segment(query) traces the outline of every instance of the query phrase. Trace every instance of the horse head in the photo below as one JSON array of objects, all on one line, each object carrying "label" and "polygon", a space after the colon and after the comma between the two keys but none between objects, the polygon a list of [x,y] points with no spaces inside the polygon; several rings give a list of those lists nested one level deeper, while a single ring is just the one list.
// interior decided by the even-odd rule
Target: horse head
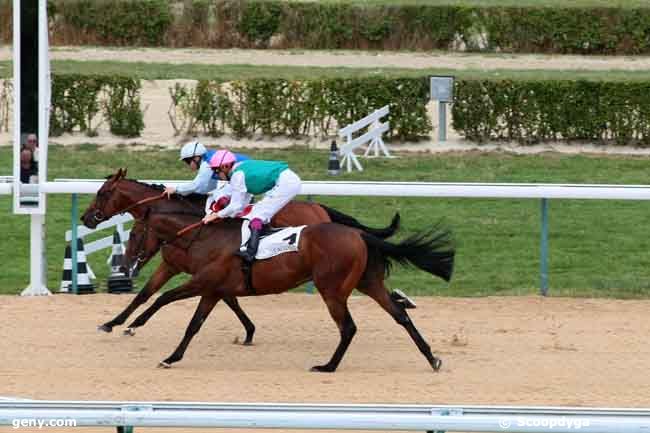
[{"label": "horse head", "polygon": [[81,217],[81,221],[89,228],[95,228],[100,223],[109,219],[128,204],[127,202],[128,198],[124,195],[119,193],[120,185],[125,178],[127,170],[119,168],[118,172],[108,177],[97,193],[94,199]]},{"label": "horse head", "polygon": [[128,241],[121,270],[130,278],[136,278],[141,268],[145,265],[153,258],[160,248],[161,244],[157,236],[152,233],[147,221],[148,214],[142,219],[136,220],[131,230]]}]

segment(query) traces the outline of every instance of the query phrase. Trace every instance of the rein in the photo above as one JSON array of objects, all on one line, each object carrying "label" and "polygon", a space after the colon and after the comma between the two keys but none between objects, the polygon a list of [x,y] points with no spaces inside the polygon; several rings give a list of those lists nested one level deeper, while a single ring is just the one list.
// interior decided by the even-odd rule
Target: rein
[{"label": "rein", "polygon": [[165,193],[164,192],[159,195],[143,199],[136,202],[117,212],[114,213],[116,214],[121,214],[126,212],[138,206],[161,199],[165,197]]},{"label": "rein", "polygon": [[[189,232],[195,229],[204,225],[202,220],[197,222],[189,225],[178,231],[172,239],[168,240],[160,239],[160,247],[173,244],[179,238]],[[186,250],[190,248],[192,244],[201,234],[201,230],[199,230],[195,236],[191,240],[189,245],[184,248],[180,247]],[[145,225],[145,229],[148,233],[149,228],[147,220],[149,215],[155,212],[148,212],[143,219]],[[138,250],[138,257],[142,256],[142,247],[145,243],[141,240]],[[175,214],[178,212],[157,212],[155,213],[170,214]],[[144,235],[146,236],[149,234],[147,233]]]},{"label": "rein", "polygon": [[186,233],[204,224],[202,220],[195,223],[189,225],[180,230],[176,233],[176,238],[183,236]]}]

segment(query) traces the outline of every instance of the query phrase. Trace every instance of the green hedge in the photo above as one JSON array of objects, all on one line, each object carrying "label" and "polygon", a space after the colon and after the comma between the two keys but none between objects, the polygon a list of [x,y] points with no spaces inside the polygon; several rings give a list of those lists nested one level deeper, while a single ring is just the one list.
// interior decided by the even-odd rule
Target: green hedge
[{"label": "green hedge", "polygon": [[256,79],[226,83],[215,81],[199,81],[195,89],[177,85],[170,90],[174,108],[172,116],[178,134],[188,134],[203,133],[217,136],[227,130],[240,137],[256,134],[298,136],[318,134],[323,135],[335,135],[337,126],[345,125],[360,119],[376,109],[389,105],[390,113],[387,119],[390,123],[389,137],[404,140],[417,140],[429,134],[432,128],[426,110],[429,94],[428,77],[392,79],[375,77],[362,79],[328,79],[301,81],[290,81],[282,79]]},{"label": "green hedge", "polygon": [[[167,0],[49,0],[53,44],[81,44],[234,47],[315,48],[322,49],[342,48],[420,50],[440,49],[484,51],[593,54],[650,54],[650,8],[615,8],[503,7],[499,6],[473,7],[454,5],[411,5],[370,4],[360,1],[336,2],[265,0],[186,0],[171,3]],[[0,39],[6,43],[10,42],[11,1],[0,0]]]},{"label": "green hedge", "polygon": [[453,124],[455,129],[469,140],[483,142],[490,140],[500,141],[505,140],[528,144],[551,140],[584,141],[625,145],[650,145],[650,82],[601,82],[579,81],[463,81],[456,81],[453,109]]},{"label": "green hedge", "polygon": [[[391,106],[388,120],[390,124],[389,138],[400,140],[417,140],[429,135],[432,129],[426,106],[429,100],[428,77],[412,78],[373,78],[321,79],[301,81],[290,81],[282,79],[255,79],[225,83],[217,80],[199,81],[195,87],[178,84],[170,90],[170,117],[178,134],[206,134],[216,136],[227,132],[240,137],[256,134],[296,136],[313,135],[328,136],[335,135],[339,127],[357,120],[385,105]],[[607,144],[650,146],[650,82],[622,82],[564,81],[456,80],[452,108],[454,129],[469,141],[512,141],[528,144],[550,141],[586,141]],[[99,118],[106,122],[113,134],[129,137],[138,136],[144,127],[140,96],[140,81],[133,78],[78,75],[55,75],[53,76],[52,97],[51,135],[77,131],[95,136]],[[5,95],[0,102],[0,107],[9,98]]]},{"label": "green hedge", "polygon": [[[50,39],[53,44],[62,44],[79,45],[87,44],[129,46],[163,46],[167,44],[168,34],[174,21],[171,5],[167,0],[48,0],[48,14],[51,28]],[[0,20],[4,13],[2,10],[5,5],[0,1]]]},{"label": "green hedge", "polygon": [[13,29],[12,24],[13,20],[12,9],[12,0],[0,0],[0,41],[3,43],[12,43],[13,33]]},{"label": "green hedge", "polygon": [[53,74],[52,79],[51,109],[50,124],[50,135],[57,136],[65,133],[82,132],[95,137],[97,128],[100,124],[96,115],[101,114],[101,118],[108,123],[110,132],[118,136],[131,137],[139,136],[144,127],[143,116],[139,94],[141,86],[140,80],[124,77],[91,76],[85,75],[63,75]]}]

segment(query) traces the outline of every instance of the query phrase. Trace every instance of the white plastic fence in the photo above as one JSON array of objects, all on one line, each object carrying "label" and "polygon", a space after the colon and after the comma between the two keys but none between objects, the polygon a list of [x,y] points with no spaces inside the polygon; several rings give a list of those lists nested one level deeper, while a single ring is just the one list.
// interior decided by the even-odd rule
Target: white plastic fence
[{"label": "white plastic fence", "polygon": [[[548,261],[547,255],[548,227],[548,215],[547,203],[548,199],[605,199],[628,200],[650,200],[650,185],[600,185],[578,184],[525,184],[503,183],[440,183],[418,182],[331,182],[305,181],[302,186],[301,194],[312,195],[422,197],[449,197],[517,199],[528,198],[541,199],[541,221],[542,225],[540,247],[540,283],[542,295],[547,293]],[[105,180],[91,180],[65,179],[54,182],[43,182],[42,187],[44,193],[83,194],[95,194]],[[32,254],[31,273],[37,272],[43,266],[38,263],[38,255]],[[0,193],[11,194],[12,183],[0,183]],[[186,182],[170,181],[146,181],[150,183],[161,183],[167,185],[178,185]]]},{"label": "white plastic fence", "polygon": [[[346,167],[349,173],[352,169],[352,165],[362,172],[363,169],[354,152],[359,147],[368,143],[364,156],[369,156],[370,152],[374,152],[374,156],[379,156],[379,151],[383,152],[386,157],[391,157],[383,141],[382,134],[389,130],[389,122],[383,123],[379,119],[389,114],[389,106],[387,105],[375,111],[362,119],[351,124],[339,130],[338,135],[346,139],[346,143],[341,146],[339,152],[342,156],[341,165]],[[367,132],[355,138],[354,139],[352,134],[371,125]]]},{"label": "white plastic fence", "polygon": [[[134,220],[130,214],[123,214],[112,217],[111,219],[100,224],[94,229],[90,229],[84,226],[79,227],[77,230],[77,238],[83,238],[88,235],[96,232],[115,227],[119,234],[123,243],[127,239],[130,233],[130,229],[124,230],[124,223]],[[111,232],[111,235],[88,243],[84,243],[84,248],[87,255],[106,248],[112,247],[113,243],[113,236]],[[72,238],[72,230],[65,231],[65,238],[66,242],[70,242]]]},{"label": "white plastic fence", "polygon": [[92,426],[170,427],[248,428],[367,430],[392,430],[434,432],[514,432],[537,433],[569,433],[577,431],[585,433],[647,433],[650,429],[650,409],[619,409],[597,408],[457,406],[401,405],[345,405],[273,404],[129,402],[77,402],[55,401],[32,402],[23,401],[0,401],[0,425],[16,425],[16,420],[32,419],[49,420],[74,420],[77,427]]},{"label": "white plastic fence", "polygon": [[[556,184],[480,183],[393,182],[347,182],[303,181],[301,194],[306,195],[384,196],[407,197],[508,198],[512,199],[529,198],[564,199],[606,199],[629,200],[650,200],[650,185],[624,185]],[[95,194],[105,180],[84,180],[66,179],[61,181],[43,183],[43,188],[46,193],[70,194],[75,193]],[[151,181],[151,183],[162,183],[166,185],[179,185],[186,182],[172,181]]]}]

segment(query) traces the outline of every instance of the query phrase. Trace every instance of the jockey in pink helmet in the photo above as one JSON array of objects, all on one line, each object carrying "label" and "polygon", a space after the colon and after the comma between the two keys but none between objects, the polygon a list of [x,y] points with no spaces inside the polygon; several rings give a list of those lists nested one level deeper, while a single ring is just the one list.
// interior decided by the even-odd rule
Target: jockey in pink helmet
[{"label": "jockey in pink helmet", "polygon": [[[232,152],[225,150],[219,150],[212,157],[209,162],[211,168],[219,175],[222,180],[228,180],[231,188],[231,200],[227,206],[219,211],[210,213],[203,219],[205,224],[220,218],[236,217],[250,202],[254,194],[265,194],[259,202],[255,203],[251,211],[247,216],[250,230],[250,237],[246,250],[242,249],[239,254],[249,263],[253,261],[258,247],[260,234],[264,224],[267,224],[278,211],[292,200],[301,191],[301,180],[288,166],[285,162],[274,161],[246,160],[238,163],[235,156]],[[242,244],[246,238],[242,235]]]}]

